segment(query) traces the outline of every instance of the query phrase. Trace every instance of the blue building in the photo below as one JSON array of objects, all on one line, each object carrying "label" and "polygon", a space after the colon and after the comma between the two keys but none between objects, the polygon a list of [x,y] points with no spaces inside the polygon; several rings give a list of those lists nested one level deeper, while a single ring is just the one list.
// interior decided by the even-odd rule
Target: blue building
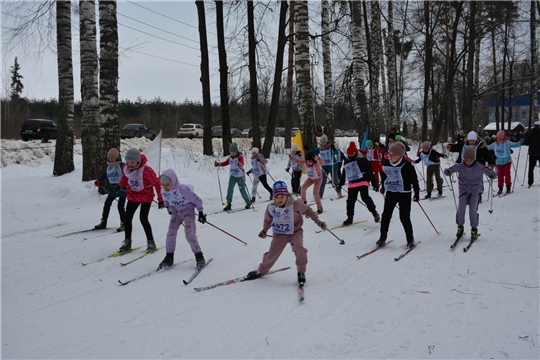
[{"label": "blue building", "polygon": [[[505,97],[504,104],[504,112],[505,110],[504,118],[506,123],[508,120],[510,109],[510,104],[512,111],[512,122],[518,122],[524,124],[528,127],[529,121],[529,114],[531,102],[531,98],[530,94],[522,94],[522,95],[506,98]],[[489,104],[489,122],[495,122],[495,100],[491,100]],[[532,118],[532,122],[539,120],[540,112],[540,92],[538,92],[536,97],[536,101],[538,108],[539,114],[538,114]],[[501,110],[501,105],[499,102],[499,113]],[[502,118],[500,112],[499,122]]]}]

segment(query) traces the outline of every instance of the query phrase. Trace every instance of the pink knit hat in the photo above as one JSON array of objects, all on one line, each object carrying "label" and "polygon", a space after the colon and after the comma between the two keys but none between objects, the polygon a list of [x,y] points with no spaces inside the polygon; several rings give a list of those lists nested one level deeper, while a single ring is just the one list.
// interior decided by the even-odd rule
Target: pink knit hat
[{"label": "pink knit hat", "polygon": [[505,140],[503,139],[507,136],[506,135],[504,131],[505,130],[501,130],[497,132],[497,139],[498,139]]}]

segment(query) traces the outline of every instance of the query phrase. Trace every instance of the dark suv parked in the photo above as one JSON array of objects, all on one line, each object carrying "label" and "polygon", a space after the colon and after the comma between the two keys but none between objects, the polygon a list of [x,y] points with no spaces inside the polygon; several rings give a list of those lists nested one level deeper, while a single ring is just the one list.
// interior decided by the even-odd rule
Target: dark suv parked
[{"label": "dark suv parked", "polygon": [[27,141],[30,139],[40,139],[44,142],[48,142],[49,139],[56,139],[57,137],[58,124],[55,121],[43,119],[28,119],[23,122],[20,129],[20,134],[23,141]]},{"label": "dark suv parked", "polygon": [[148,128],[143,124],[128,124],[121,129],[120,134],[121,139],[132,138],[138,137],[139,138],[143,136],[153,141],[156,136],[156,133]]}]

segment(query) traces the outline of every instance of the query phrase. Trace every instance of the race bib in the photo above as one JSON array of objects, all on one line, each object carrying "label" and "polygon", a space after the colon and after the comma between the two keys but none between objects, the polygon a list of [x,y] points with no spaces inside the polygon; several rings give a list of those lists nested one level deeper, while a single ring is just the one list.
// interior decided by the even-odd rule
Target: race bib
[{"label": "race bib", "polygon": [[251,170],[254,177],[258,177],[262,175],[263,175],[261,168],[261,165],[259,161],[258,162],[256,157],[255,159],[251,159],[252,170],[251,168]]},{"label": "race bib", "polygon": [[348,163],[344,165],[344,167],[346,174],[347,181],[350,182],[362,179],[363,175],[358,165],[357,161],[353,161]]},{"label": "race bib", "polygon": [[132,190],[136,192],[142,191],[144,188],[143,178],[143,174],[145,166],[143,166],[137,169],[133,170],[131,170],[126,166],[125,174],[128,179],[128,183],[131,189]]},{"label": "race bib", "polygon": [[494,152],[496,156],[496,157],[500,157],[505,158],[503,157],[508,157],[509,155],[508,149],[505,142],[501,143],[496,143],[494,147]]},{"label": "race bib", "polygon": [[238,159],[240,159],[237,157],[235,158],[230,158],[229,160],[229,164],[230,176],[237,177],[242,177],[243,175],[243,171],[238,167],[240,164]]},{"label": "race bib", "polygon": [[373,161],[374,159],[374,149],[368,149],[366,154],[366,158],[370,161]]},{"label": "race bib", "polygon": [[385,186],[386,191],[395,192],[404,192],[404,185],[403,178],[401,172],[401,168],[403,165],[399,167],[387,166],[383,166],[383,171],[387,177],[384,183],[384,188]]},{"label": "race bib", "polygon": [[269,207],[269,213],[273,215],[272,223],[272,227],[273,233],[278,234],[284,234],[288,235],[294,233],[294,215],[293,204],[285,208],[276,207],[274,204]]},{"label": "race bib", "polygon": [[316,166],[314,165],[312,166],[306,166],[306,173],[308,177],[308,178],[313,179],[318,179],[319,177],[319,176],[316,170]]},{"label": "race bib", "polygon": [[168,202],[170,206],[177,207],[181,207],[183,206],[187,203],[184,197],[181,196],[177,190],[167,192],[162,189],[162,193],[164,200]]},{"label": "race bib", "polygon": [[116,165],[118,166],[112,168],[108,166],[107,167],[106,173],[110,184],[118,184],[122,176],[122,174],[120,165]]},{"label": "race bib", "polygon": [[319,155],[324,161],[324,165],[332,165],[334,162],[334,160],[331,153],[331,150],[321,150]]}]

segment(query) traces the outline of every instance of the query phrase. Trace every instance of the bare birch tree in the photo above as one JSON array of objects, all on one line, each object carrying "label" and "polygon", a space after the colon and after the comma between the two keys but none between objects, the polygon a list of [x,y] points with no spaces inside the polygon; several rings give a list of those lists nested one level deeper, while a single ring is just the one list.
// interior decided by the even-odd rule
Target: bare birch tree
[{"label": "bare birch tree", "polygon": [[[531,109],[529,119],[529,130],[531,127],[533,122],[540,121],[538,117],[538,100],[537,100],[539,88],[538,87],[538,48],[536,34],[537,28],[535,6],[536,1],[531,1],[530,16],[530,35],[531,69],[532,78],[531,81]],[[538,6],[539,12],[540,10],[540,6]]]},{"label": "bare birch tree", "polygon": [[329,4],[328,0],[322,0],[321,24],[322,40],[323,69],[325,94],[324,99],[324,108],[326,116],[326,126],[325,133],[332,142],[334,139],[334,88],[332,72],[332,66],[330,42],[331,42],[330,35],[329,12]]},{"label": "bare birch tree", "polygon": [[253,146],[259,148],[261,147],[261,137],[259,125],[260,123],[258,106],[259,106],[257,79],[257,74],[256,51],[257,45],[255,37],[254,3],[251,1],[247,1],[248,38],[249,76],[250,74],[250,112],[253,135]]},{"label": "bare birch tree", "polygon": [[286,104],[285,127],[285,148],[291,148],[292,118],[293,108],[293,87],[294,65],[294,32],[295,2],[290,0],[289,13],[288,53],[288,60],[286,92]]},{"label": "bare birch tree", "polygon": [[224,17],[223,14],[223,1],[215,1],[216,5],[216,25],[219,62],[220,82],[220,104],[222,131],[222,141],[223,155],[229,155],[229,146],[232,140],[231,138],[230,125],[229,103],[228,84],[228,74],[227,55],[225,43]]},{"label": "bare birch tree", "polygon": [[386,132],[395,131],[399,129],[399,122],[397,114],[397,73],[396,58],[394,38],[394,27],[393,20],[394,22],[393,9],[393,1],[388,1],[388,10],[387,28],[386,45],[388,80],[388,119],[386,119]]},{"label": "bare birch tree", "polygon": [[371,41],[372,47],[371,52],[372,56],[371,60],[372,66],[370,70],[371,74],[371,81],[370,88],[371,92],[370,101],[371,105],[370,132],[371,138],[378,139],[380,136],[380,95],[379,91],[380,75],[382,48],[381,25],[379,0],[371,2]]}]

